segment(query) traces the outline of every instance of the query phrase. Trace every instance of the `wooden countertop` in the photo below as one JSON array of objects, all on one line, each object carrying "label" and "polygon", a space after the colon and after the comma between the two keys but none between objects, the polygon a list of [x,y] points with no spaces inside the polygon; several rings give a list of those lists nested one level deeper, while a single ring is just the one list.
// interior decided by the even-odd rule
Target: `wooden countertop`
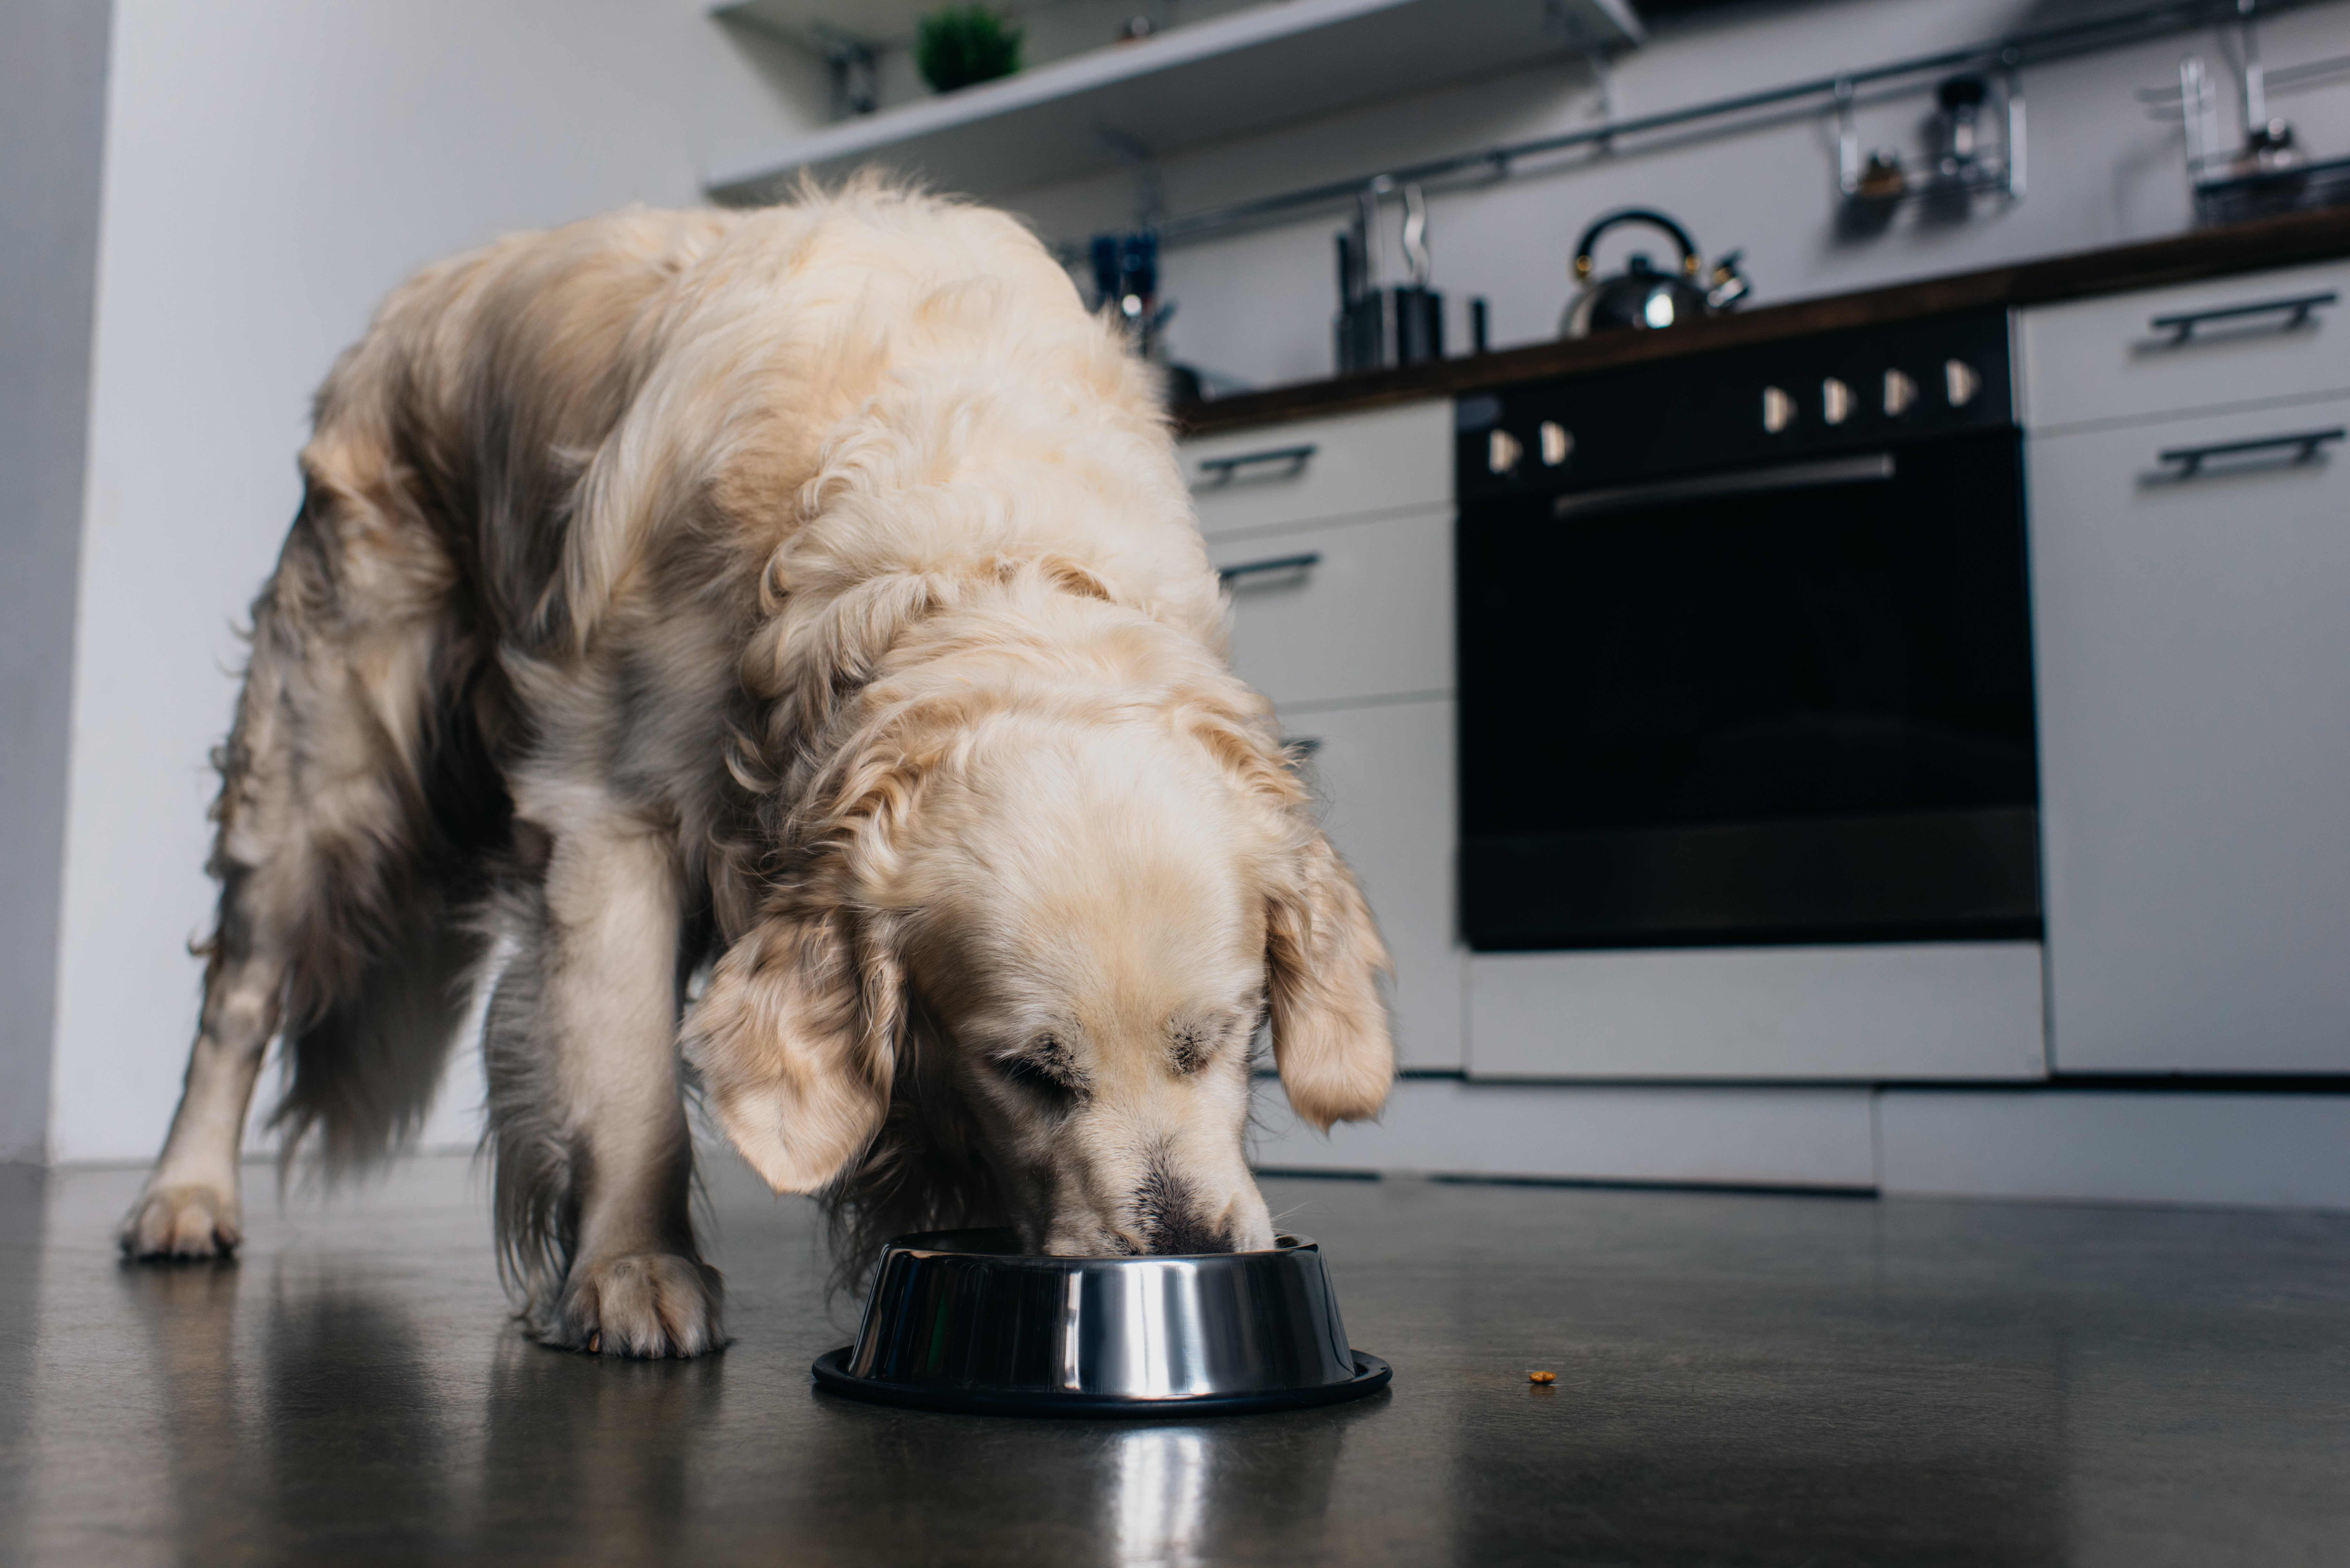
[{"label": "wooden countertop", "polygon": [[1178,407],[1174,414],[1182,433],[1197,434],[1460,393],[1485,387],[1612,368],[1624,364],[1986,307],[2042,303],[2126,291],[2350,255],[2350,207],[2335,207],[2191,233],[2149,242],[1740,312],[1659,331],[1625,331],[1290,385]]}]

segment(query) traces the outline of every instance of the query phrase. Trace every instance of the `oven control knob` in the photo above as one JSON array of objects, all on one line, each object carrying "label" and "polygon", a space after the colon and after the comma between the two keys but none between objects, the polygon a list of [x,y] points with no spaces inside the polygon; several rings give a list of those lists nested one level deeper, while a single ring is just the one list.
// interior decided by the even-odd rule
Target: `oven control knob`
[{"label": "oven control knob", "polygon": [[1497,475],[1509,473],[1514,471],[1523,454],[1523,444],[1505,430],[1497,428],[1490,431],[1487,454],[1489,472]]},{"label": "oven control knob", "polygon": [[1851,389],[1840,379],[1832,377],[1825,379],[1822,385],[1823,413],[1826,423],[1832,426],[1841,425],[1851,413],[1855,402]]},{"label": "oven control knob", "polygon": [[1948,401],[1951,407],[1963,407],[1971,402],[1981,388],[1981,376],[1974,369],[1960,359],[1952,358],[1946,361],[1944,368],[1945,389]]},{"label": "oven control knob", "polygon": [[1539,427],[1539,449],[1542,462],[1548,467],[1557,467],[1564,463],[1573,452],[1575,443],[1571,432],[1555,421],[1544,421]]},{"label": "oven control knob", "polygon": [[1915,403],[1918,394],[1918,388],[1913,380],[1898,369],[1887,369],[1883,380],[1883,405],[1886,414],[1892,417],[1900,417]]},{"label": "oven control knob", "polygon": [[1796,407],[1794,398],[1783,389],[1773,386],[1764,388],[1762,394],[1762,425],[1767,433],[1777,434],[1788,429],[1795,420]]}]

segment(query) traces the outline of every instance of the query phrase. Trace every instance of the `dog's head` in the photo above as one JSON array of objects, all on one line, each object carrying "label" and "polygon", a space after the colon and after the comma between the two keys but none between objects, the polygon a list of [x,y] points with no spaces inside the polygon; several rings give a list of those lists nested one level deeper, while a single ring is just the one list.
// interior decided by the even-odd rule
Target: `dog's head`
[{"label": "dog's head", "polygon": [[[1032,1251],[1077,1254],[1215,1251],[1270,1246],[1271,1222],[1244,1160],[1254,1040],[1264,1023],[1291,1106],[1315,1126],[1376,1115],[1391,1085],[1393,1051],[1378,980],[1387,958],[1355,880],[1304,812],[1305,795],[1260,732],[1211,713],[1159,711],[1107,722],[998,716],[956,732],[929,756],[895,750],[865,778],[816,874],[776,896],[765,918],[724,954],[688,1026],[689,1046],[722,1125],[775,1188],[862,1200],[896,1183],[895,1219],[1007,1220]],[[944,1142],[984,1175],[987,1199],[959,1207],[952,1193],[903,1193],[925,1156],[892,1141]]]}]

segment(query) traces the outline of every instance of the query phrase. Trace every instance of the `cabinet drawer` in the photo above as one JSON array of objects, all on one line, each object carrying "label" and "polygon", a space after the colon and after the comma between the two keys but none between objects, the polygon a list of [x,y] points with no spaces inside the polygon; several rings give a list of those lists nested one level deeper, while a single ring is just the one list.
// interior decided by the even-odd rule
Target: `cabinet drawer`
[{"label": "cabinet drawer", "polygon": [[1477,954],[1469,961],[1467,1057],[1471,1077],[1753,1080],[1987,1080],[2038,1078],[2045,1074],[2041,946],[2033,941]]},{"label": "cabinet drawer", "polygon": [[1259,1085],[1252,1162],[1276,1171],[1399,1171],[1572,1180],[1868,1189],[1876,1185],[1870,1091],[1865,1088],[1581,1085],[1417,1078],[1397,1084],[1378,1121],[1336,1124],[1326,1136],[1298,1123],[1275,1084]]},{"label": "cabinet drawer", "polygon": [[1452,417],[1450,400],[1434,400],[1389,409],[1222,433],[1182,442],[1182,453],[1202,532],[1211,539],[1313,522],[1445,504],[1451,495]]},{"label": "cabinet drawer", "polygon": [[1396,1031],[1400,1062],[1406,1067],[1459,1068],[1463,952],[1455,940],[1454,702],[1433,701],[1284,716],[1284,736],[1313,744],[1303,769],[1325,807],[1324,829],[1360,880],[1394,961]]},{"label": "cabinet drawer", "polygon": [[2350,261],[2029,309],[2021,315],[2025,423],[2035,431],[2350,390]]},{"label": "cabinet drawer", "polygon": [[1227,576],[1233,609],[1233,666],[1242,676],[1280,705],[1409,693],[1448,694],[1453,680],[1451,519],[1447,511],[1211,544],[1211,559]]},{"label": "cabinet drawer", "polygon": [[2035,439],[2028,455],[2053,1061],[2064,1071],[2350,1072],[2350,453],[2337,441],[2306,458],[2291,443],[2210,460],[2190,478],[2160,454],[2350,427],[2350,400],[2334,400]]}]

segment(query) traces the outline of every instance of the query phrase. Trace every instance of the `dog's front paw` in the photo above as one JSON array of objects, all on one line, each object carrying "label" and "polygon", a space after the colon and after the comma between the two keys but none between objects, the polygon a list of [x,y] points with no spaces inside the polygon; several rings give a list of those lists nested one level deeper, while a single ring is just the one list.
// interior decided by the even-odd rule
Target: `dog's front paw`
[{"label": "dog's front paw", "polygon": [[585,1260],[574,1265],[552,1322],[538,1334],[542,1344],[600,1354],[649,1358],[693,1356],[722,1348],[726,1342],[722,1321],[723,1283],[718,1271],[688,1255],[646,1252]]},{"label": "dog's front paw", "polygon": [[210,1184],[193,1183],[152,1188],[143,1192],[120,1227],[119,1239],[125,1255],[141,1261],[198,1260],[231,1256],[241,1240],[239,1208],[235,1195]]}]

